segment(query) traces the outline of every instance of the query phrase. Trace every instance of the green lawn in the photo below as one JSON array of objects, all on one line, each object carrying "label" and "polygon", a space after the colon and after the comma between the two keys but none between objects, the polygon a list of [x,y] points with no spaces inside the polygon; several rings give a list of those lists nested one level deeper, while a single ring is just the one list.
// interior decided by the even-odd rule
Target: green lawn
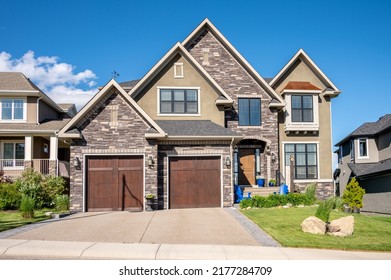
[{"label": "green lawn", "polygon": [[[386,251],[391,251],[391,217],[379,216],[369,216],[362,214],[352,214],[355,219],[355,227],[353,236],[344,238],[325,235],[316,235],[302,232],[301,225],[302,221],[308,217],[314,215],[316,208],[314,205],[313,207],[295,208],[296,207],[285,209],[284,208],[254,209],[243,210],[241,211],[282,245],[282,246],[289,247],[326,248],[330,249],[353,250]],[[333,211],[330,218],[332,220],[348,215],[348,213],[337,212]]]},{"label": "green lawn", "polygon": [[22,218],[21,213],[17,211],[0,211],[0,232],[3,231],[29,224],[40,221],[50,218],[50,217],[45,216],[45,212],[48,210],[42,211],[44,210],[40,211],[35,211],[35,218],[33,219],[28,219]]}]

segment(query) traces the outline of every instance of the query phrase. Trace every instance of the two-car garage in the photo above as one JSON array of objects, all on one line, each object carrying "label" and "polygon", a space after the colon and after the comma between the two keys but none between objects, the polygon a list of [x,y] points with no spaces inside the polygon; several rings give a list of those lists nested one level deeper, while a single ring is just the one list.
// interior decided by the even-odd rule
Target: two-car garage
[{"label": "two-car garage", "polygon": [[[85,168],[86,186],[86,211],[110,211],[133,210],[142,210],[144,203],[144,156],[132,155],[130,156],[86,156]],[[168,208],[189,208],[212,207],[221,207],[221,156],[191,156],[181,157],[177,157],[168,157],[168,199]]]}]

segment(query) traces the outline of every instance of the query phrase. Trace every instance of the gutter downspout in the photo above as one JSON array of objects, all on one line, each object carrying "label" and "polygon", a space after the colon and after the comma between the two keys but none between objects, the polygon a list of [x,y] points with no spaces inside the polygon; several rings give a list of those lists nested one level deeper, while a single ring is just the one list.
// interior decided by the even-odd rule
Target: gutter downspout
[{"label": "gutter downspout", "polygon": [[231,205],[234,206],[235,200],[235,196],[234,181],[233,167],[235,163],[234,162],[233,148],[233,144],[235,139],[233,136],[230,145],[230,152],[231,164],[230,168],[231,178]]}]

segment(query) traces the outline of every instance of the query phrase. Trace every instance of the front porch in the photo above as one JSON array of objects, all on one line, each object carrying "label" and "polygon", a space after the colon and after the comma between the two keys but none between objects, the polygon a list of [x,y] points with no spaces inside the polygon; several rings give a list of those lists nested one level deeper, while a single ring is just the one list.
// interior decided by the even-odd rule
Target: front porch
[{"label": "front porch", "polygon": [[70,166],[69,163],[69,145],[64,142],[59,142],[57,136],[47,136],[42,135],[38,136],[26,136],[22,137],[18,136],[9,136],[0,138],[0,176],[5,176],[14,178],[20,176],[26,168],[32,168],[36,171],[44,175],[51,175],[56,176],[69,177]]}]

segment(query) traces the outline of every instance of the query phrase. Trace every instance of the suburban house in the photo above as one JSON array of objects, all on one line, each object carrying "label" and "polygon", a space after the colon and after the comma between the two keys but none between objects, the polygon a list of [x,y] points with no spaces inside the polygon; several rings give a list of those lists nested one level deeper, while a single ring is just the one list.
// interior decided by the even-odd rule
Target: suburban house
[{"label": "suburban house", "polygon": [[390,202],[391,196],[391,114],[387,114],[382,117],[376,122],[368,122],[363,124],[336,144],[339,164],[335,172],[336,180],[339,194],[342,195],[351,178],[355,177],[358,181],[361,187],[365,189],[366,194],[364,196],[362,210],[372,212],[387,213],[391,214],[391,206]]},{"label": "suburban house", "polygon": [[[341,93],[303,50],[299,50],[274,78],[264,80],[209,20],[205,19],[182,43],[177,43],[139,80],[121,83],[111,80],[59,131],[58,137],[70,145],[70,167],[71,209],[75,211],[128,210],[143,210],[146,204],[145,195],[152,194],[156,197],[155,206],[159,209],[232,206],[234,202],[234,186],[249,187],[255,186],[257,176],[262,176],[267,181],[278,176],[282,178],[292,174],[295,190],[312,182],[318,183],[318,196],[325,197],[334,194],[331,164],[332,153],[331,134],[331,99]],[[292,165],[295,172],[290,172]],[[294,165],[289,164],[292,158]]]},{"label": "suburban house", "polygon": [[69,121],[72,116],[76,114],[76,110],[74,104],[57,104],[52,100],[27,78],[22,73],[12,72],[0,72],[0,171],[2,176],[6,176],[15,177],[20,175],[26,167],[33,167],[36,171],[47,174],[69,177],[69,143],[59,140],[58,135],[59,130]]}]

